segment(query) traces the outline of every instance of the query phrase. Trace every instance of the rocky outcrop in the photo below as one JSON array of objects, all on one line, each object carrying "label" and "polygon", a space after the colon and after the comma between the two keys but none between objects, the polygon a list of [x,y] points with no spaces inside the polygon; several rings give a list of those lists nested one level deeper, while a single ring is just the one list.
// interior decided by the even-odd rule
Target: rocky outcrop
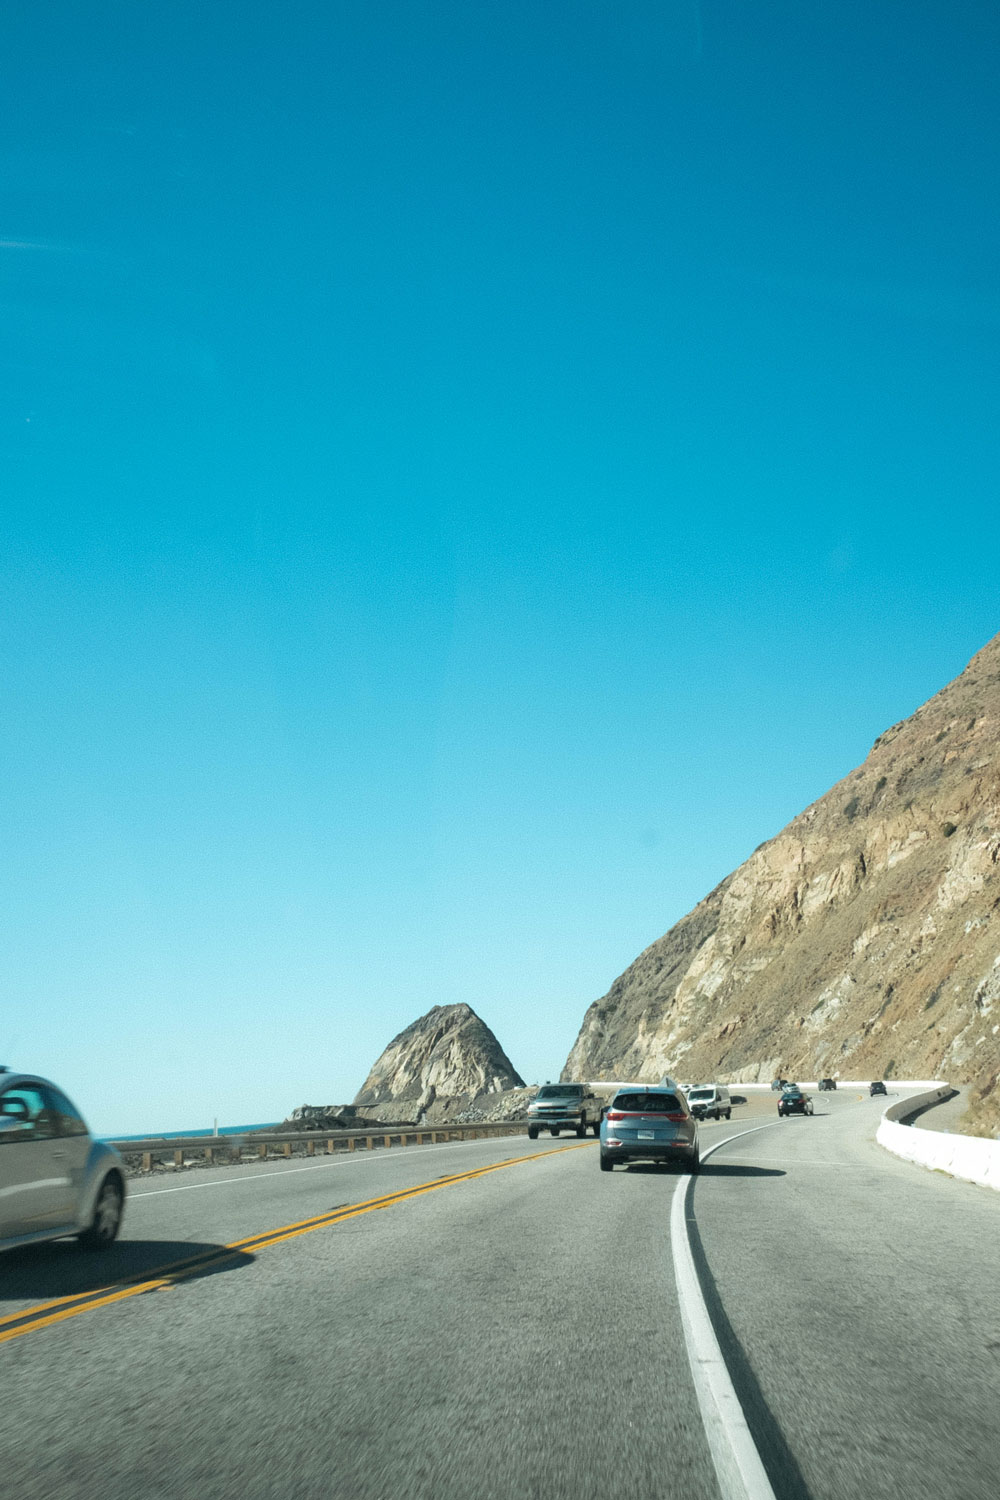
[{"label": "rocky outcrop", "polygon": [[654,1080],[664,1073],[747,1082],[785,1076],[939,1077],[970,1086],[969,1126],[992,1133],[1000,1124],[1000,635],[979,652],[962,674],[909,718],[880,735],[864,763],[765,844],[662,938],[650,946],[587,1012],[562,1076],[566,1080],[632,1077]]},{"label": "rocky outcrop", "polygon": [[434,1007],[394,1038],[375,1063],[353,1105],[378,1115],[388,1107],[417,1119],[449,1119],[482,1096],[525,1087],[493,1033],[467,1004]]},{"label": "rocky outcrop", "polygon": [[[291,1115],[275,1128],[280,1131],[299,1132],[309,1131],[362,1130],[387,1123],[382,1117],[361,1115],[353,1105],[332,1105],[322,1106],[304,1105],[294,1109]],[[392,1123],[411,1124],[411,1119],[393,1119]]]}]

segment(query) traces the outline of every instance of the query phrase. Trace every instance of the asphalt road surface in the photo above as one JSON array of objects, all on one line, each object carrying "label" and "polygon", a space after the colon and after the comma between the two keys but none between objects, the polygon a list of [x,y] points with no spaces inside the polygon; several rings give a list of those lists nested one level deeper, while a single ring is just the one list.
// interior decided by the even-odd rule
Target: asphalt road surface
[{"label": "asphalt road surface", "polygon": [[[592,1141],[507,1138],[134,1180],[122,1242],[103,1258],[64,1242],[0,1258],[0,1464],[4,1493],[20,1498],[312,1500],[717,1500],[720,1492],[685,1345],[670,1240],[670,1202],[687,1178],[644,1165],[601,1175]],[[901,1163],[873,1144],[883,1102],[845,1092],[815,1096],[816,1116],[778,1121],[766,1096],[702,1130],[702,1149],[725,1139],[693,1184],[686,1221],[706,1302],[744,1415],[777,1500],[856,1500],[856,1496],[994,1500],[1000,1493],[1000,1195]]]}]

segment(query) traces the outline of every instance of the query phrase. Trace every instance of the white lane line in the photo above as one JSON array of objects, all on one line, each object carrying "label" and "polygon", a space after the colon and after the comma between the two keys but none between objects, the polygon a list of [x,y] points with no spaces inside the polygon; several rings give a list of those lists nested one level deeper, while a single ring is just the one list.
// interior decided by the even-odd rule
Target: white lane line
[{"label": "white lane line", "polygon": [[[688,1176],[675,1190],[671,1208],[670,1235],[676,1286],[692,1378],[721,1494],[723,1500],[776,1500],[755,1444],[727,1368],[703,1296],[691,1250],[686,1221],[686,1207],[693,1176]],[[702,1161],[731,1141],[760,1130],[772,1128],[774,1123],[730,1136],[710,1147],[701,1157]]]},{"label": "white lane line", "polygon": [[[263,1179],[273,1180],[281,1176],[350,1165],[371,1164],[389,1159],[383,1149],[376,1152],[341,1156],[336,1159],[299,1168],[281,1168],[277,1171],[245,1173],[235,1178],[193,1183],[171,1188],[128,1193],[126,1201],[130,1204],[139,1199],[168,1194],[215,1187]],[[409,1147],[405,1149],[414,1154],[430,1154],[443,1151],[454,1150],[456,1146],[475,1144],[481,1146],[484,1141],[452,1143],[448,1145]],[[495,1139],[508,1143],[512,1137],[502,1137]]]}]

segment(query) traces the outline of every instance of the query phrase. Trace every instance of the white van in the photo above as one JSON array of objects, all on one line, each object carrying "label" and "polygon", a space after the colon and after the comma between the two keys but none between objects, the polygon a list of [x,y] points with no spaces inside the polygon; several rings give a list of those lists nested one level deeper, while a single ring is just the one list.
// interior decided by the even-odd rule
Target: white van
[{"label": "white van", "polygon": [[692,1113],[698,1119],[712,1118],[719,1120],[724,1116],[727,1120],[731,1118],[732,1106],[728,1087],[721,1085],[697,1085],[687,1091],[687,1100]]}]

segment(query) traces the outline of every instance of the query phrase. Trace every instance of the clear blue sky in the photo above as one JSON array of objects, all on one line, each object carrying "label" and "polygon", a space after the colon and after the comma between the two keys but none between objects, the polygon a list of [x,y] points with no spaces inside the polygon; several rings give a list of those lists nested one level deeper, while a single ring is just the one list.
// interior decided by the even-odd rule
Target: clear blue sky
[{"label": "clear blue sky", "polygon": [[399,0],[43,7],[14,0],[0,22],[6,133],[0,156],[0,454],[3,704],[0,1059],[56,1077],[103,1132],[278,1119],[297,1104],[348,1100],[388,1038],[434,1003],[470,1002],[530,1082],[557,1074],[590,1000],[724,875],[864,756],[876,734],[939,689],[1000,626],[997,384],[1000,10],[989,4],[646,0]]}]

